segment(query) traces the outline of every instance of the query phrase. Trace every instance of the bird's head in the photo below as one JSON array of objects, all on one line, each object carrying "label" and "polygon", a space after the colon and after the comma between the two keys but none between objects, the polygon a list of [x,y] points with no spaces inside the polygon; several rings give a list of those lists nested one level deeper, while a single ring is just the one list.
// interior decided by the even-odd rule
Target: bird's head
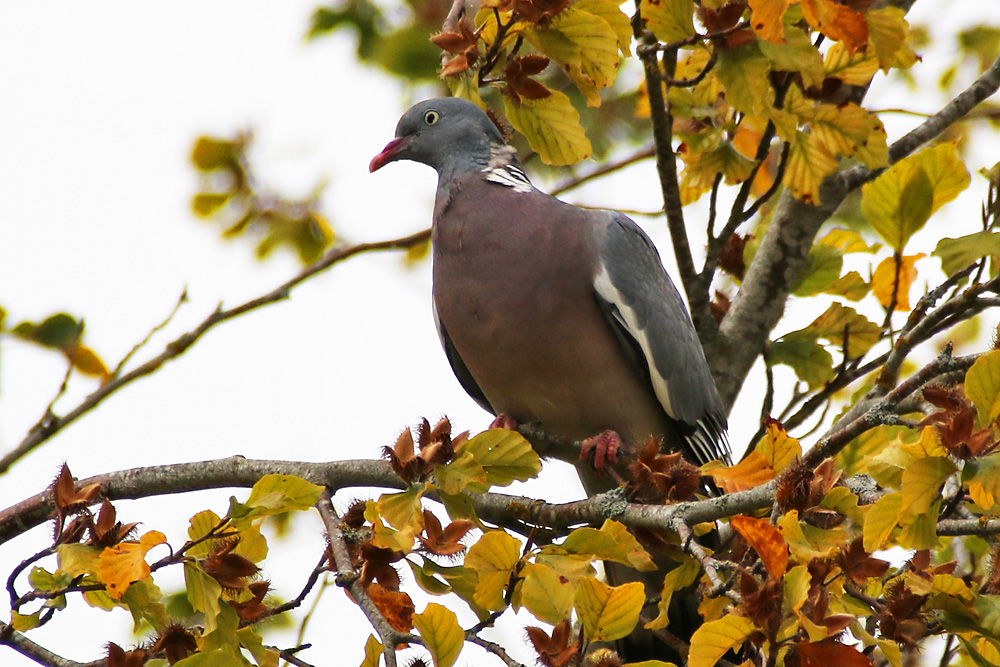
[{"label": "bird's head", "polygon": [[491,147],[503,146],[505,142],[499,130],[487,114],[473,103],[459,98],[442,98],[428,100],[418,103],[405,112],[398,123],[394,139],[377,155],[370,162],[369,168],[372,173],[391,162],[399,160],[411,160],[431,166],[441,174],[452,173],[468,169],[481,169],[487,165],[491,154]]}]

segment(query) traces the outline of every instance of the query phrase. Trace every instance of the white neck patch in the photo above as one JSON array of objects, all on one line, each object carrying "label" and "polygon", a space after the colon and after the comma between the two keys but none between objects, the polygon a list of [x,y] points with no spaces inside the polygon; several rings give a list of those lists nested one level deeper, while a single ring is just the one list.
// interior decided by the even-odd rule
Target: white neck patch
[{"label": "white neck patch", "polygon": [[487,181],[513,188],[517,192],[530,192],[535,189],[522,169],[513,163],[514,155],[514,149],[504,145],[492,145],[489,163],[482,171],[486,176]]}]

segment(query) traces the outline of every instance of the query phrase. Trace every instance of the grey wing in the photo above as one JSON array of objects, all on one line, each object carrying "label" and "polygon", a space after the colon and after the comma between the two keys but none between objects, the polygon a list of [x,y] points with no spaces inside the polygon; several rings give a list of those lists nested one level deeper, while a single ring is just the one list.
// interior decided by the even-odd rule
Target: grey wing
[{"label": "grey wing", "polygon": [[598,247],[599,259],[594,285],[598,299],[609,321],[638,370],[648,377],[659,400],[668,416],[674,420],[685,439],[694,462],[702,464],[717,458],[729,464],[731,456],[725,432],[727,427],[726,415],[696,332],[684,303],[663,267],[653,242],[632,220],[620,213],[613,213]]},{"label": "grey wing", "polygon": [[463,388],[478,405],[491,414],[496,414],[482,390],[478,385],[455,347],[438,315],[436,306],[432,302],[432,307],[435,324],[441,344],[454,374]]}]

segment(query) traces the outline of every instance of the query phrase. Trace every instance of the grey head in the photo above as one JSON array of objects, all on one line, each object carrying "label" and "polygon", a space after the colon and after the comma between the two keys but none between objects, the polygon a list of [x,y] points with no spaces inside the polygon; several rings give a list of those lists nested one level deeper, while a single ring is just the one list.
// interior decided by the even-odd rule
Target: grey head
[{"label": "grey head", "polygon": [[412,160],[435,168],[443,181],[467,172],[484,170],[498,154],[504,154],[513,162],[513,150],[506,147],[500,131],[484,111],[471,102],[458,98],[442,98],[428,100],[418,103],[405,112],[398,122],[394,139],[369,163],[371,173],[393,161]]}]

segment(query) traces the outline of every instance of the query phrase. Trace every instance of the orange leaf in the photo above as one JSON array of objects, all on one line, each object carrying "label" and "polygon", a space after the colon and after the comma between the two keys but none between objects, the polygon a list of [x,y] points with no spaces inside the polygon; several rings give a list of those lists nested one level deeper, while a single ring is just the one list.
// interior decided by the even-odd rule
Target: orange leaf
[{"label": "orange leaf", "polygon": [[753,488],[773,479],[777,474],[758,451],[754,450],[736,465],[726,468],[721,468],[707,471],[726,493],[732,493]]},{"label": "orange leaf", "polygon": [[788,561],[788,550],[784,539],[779,530],[764,519],[755,519],[751,517],[739,515],[732,518],[730,522],[731,526],[740,533],[757,552],[769,574],[774,580],[782,577],[787,569]]},{"label": "orange leaf", "polygon": [[752,11],[751,20],[751,25],[754,31],[764,40],[777,44],[785,43],[785,38],[783,17],[790,4],[789,0],[749,0],[749,5]]},{"label": "orange leaf", "polygon": [[372,583],[368,588],[368,595],[372,601],[392,628],[400,632],[409,632],[413,627],[412,619],[415,608],[410,596],[404,592],[388,590],[377,583]]},{"label": "orange leaf", "polygon": [[867,23],[863,15],[831,0],[800,0],[803,14],[808,24],[832,40],[842,42],[850,52],[857,52],[862,50],[867,46],[869,37]]},{"label": "orange leaf", "polygon": [[150,531],[141,537],[138,543],[134,542],[123,542],[107,548],[101,553],[99,568],[100,577],[107,589],[108,594],[115,599],[120,600],[131,583],[146,578],[150,573],[150,567],[145,561],[145,557],[148,551],[158,545],[166,542],[166,537],[158,531]]}]

